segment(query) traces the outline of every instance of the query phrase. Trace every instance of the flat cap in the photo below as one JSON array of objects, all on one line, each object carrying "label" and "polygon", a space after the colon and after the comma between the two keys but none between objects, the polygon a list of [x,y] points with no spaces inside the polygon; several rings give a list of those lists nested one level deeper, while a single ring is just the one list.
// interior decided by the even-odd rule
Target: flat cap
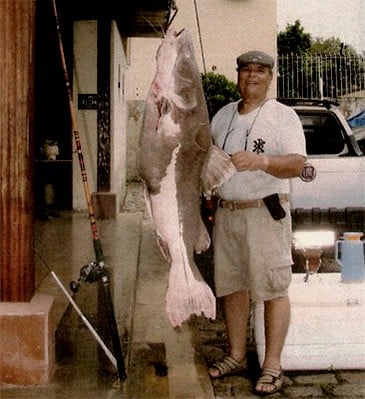
[{"label": "flat cap", "polygon": [[244,53],[237,57],[237,69],[248,64],[252,63],[256,63],[273,68],[274,64],[274,59],[269,55],[261,51],[251,51]]}]

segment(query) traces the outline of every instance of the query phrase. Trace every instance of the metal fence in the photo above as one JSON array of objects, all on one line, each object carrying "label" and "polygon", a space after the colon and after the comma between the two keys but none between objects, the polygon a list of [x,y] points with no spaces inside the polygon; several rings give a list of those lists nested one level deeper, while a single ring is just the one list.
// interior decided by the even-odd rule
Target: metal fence
[{"label": "metal fence", "polygon": [[302,55],[291,54],[278,57],[278,73],[277,88],[279,97],[300,98],[322,98],[326,97],[337,98],[344,96],[353,96],[364,97],[365,83],[365,58],[362,56],[315,54]]}]

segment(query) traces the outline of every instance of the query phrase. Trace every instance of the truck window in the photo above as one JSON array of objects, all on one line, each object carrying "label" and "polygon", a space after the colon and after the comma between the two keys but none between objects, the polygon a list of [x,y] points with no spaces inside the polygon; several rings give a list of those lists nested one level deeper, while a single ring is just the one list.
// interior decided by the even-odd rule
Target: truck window
[{"label": "truck window", "polygon": [[345,148],[345,142],[340,123],[334,115],[329,112],[322,112],[296,110],[297,113],[302,123],[304,132],[306,139],[306,147],[308,155],[333,154],[340,154]]}]

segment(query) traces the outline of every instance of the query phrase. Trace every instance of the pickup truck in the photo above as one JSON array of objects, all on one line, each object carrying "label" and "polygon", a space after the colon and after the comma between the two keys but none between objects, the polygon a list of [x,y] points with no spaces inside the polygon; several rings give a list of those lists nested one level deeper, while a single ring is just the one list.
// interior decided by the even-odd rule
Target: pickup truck
[{"label": "pickup truck", "polygon": [[[336,102],[331,100],[279,99],[279,101],[293,108],[301,120],[306,138],[306,144],[308,157],[307,162],[301,177],[291,179],[291,209],[293,233],[294,237],[292,249],[295,272],[304,272],[304,267],[303,247],[320,247],[323,252],[321,259],[322,263],[321,270],[327,272],[339,271],[339,266],[334,257],[334,244],[345,232],[354,231],[364,232],[365,228],[365,157],[358,144],[350,127],[341,113]],[[211,202],[207,202],[203,208],[203,218],[211,229],[212,216]],[[209,250],[207,256],[212,256]]]},{"label": "pickup truck", "polygon": [[313,235],[313,246],[319,238],[318,231],[323,230],[332,231],[334,235],[333,240],[327,244],[333,248],[334,240],[338,239],[346,231],[357,231],[364,232],[365,226],[365,157],[361,150],[349,125],[340,111],[336,102],[331,100],[278,99],[279,101],[293,108],[301,120],[306,138],[306,144],[308,157],[303,177],[291,179],[291,208],[294,235],[302,231],[318,232]]}]

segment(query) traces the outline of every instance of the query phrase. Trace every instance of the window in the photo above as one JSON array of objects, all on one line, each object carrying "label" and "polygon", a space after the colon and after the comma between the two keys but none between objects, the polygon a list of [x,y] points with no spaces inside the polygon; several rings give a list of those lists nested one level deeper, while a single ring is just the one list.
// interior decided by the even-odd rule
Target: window
[{"label": "window", "polygon": [[302,123],[304,132],[306,139],[306,147],[308,155],[333,154],[340,154],[345,148],[345,141],[341,126],[335,115],[325,110],[321,111],[316,111],[296,110],[297,113]]}]

